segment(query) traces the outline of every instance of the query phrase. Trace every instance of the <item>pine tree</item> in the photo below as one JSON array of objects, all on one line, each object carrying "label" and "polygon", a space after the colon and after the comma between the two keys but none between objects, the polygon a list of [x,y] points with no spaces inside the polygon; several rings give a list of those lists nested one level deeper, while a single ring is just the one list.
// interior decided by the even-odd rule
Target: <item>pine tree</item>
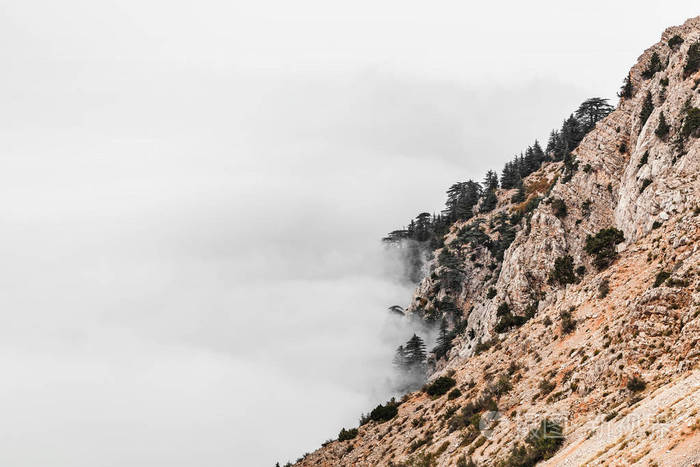
[{"label": "pine tree", "polygon": [[606,99],[595,97],[586,100],[579,106],[575,114],[582,127],[584,133],[588,132],[594,128],[596,123],[613,111],[613,107],[609,105]]},{"label": "pine tree", "polygon": [[483,187],[484,185],[484,190],[494,190],[498,188],[499,184],[498,177],[495,171],[489,170],[486,174],[484,180]]},{"label": "pine tree", "polygon": [[408,366],[412,369],[422,368],[426,361],[427,357],[424,340],[417,335],[415,333],[407,342],[405,346],[406,361]]},{"label": "pine tree", "polygon": [[650,91],[647,91],[647,94],[643,103],[642,109],[640,115],[641,125],[644,126],[654,109],[653,101],[652,96]]},{"label": "pine tree", "polygon": [[533,152],[535,159],[538,163],[538,167],[536,168],[539,168],[543,162],[545,162],[547,158],[538,141],[536,139],[533,145]]},{"label": "pine tree", "polygon": [[633,88],[630,74],[628,73],[627,77],[624,79],[623,84],[618,94],[618,97],[625,99],[633,97]]},{"label": "pine tree", "polygon": [[498,199],[493,189],[489,189],[482,200],[480,208],[480,212],[485,213],[492,211],[497,205]]},{"label": "pine tree", "polygon": [[437,359],[439,359],[445,356],[449,350],[451,343],[451,339],[449,335],[448,328],[447,320],[443,318],[440,325],[439,333],[437,339],[437,344],[433,351]]},{"label": "pine tree", "polygon": [[393,364],[398,370],[402,371],[406,369],[408,365],[407,359],[407,355],[403,345],[400,345],[396,350],[395,355],[393,359]]},{"label": "pine tree", "polygon": [[657,72],[662,71],[663,67],[659,56],[657,52],[654,52],[651,57],[648,65],[646,69],[642,73],[642,77],[646,79],[652,78]]},{"label": "pine tree", "polygon": [[655,131],[656,136],[662,139],[666,137],[669,133],[670,127],[667,123],[663,111],[660,114],[659,121],[658,125]]}]

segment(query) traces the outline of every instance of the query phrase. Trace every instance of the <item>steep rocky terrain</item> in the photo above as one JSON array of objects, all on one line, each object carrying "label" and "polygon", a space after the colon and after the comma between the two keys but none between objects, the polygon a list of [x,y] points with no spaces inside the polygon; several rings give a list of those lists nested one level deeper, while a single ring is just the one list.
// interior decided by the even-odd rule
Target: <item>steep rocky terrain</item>
[{"label": "steep rocky terrain", "polygon": [[[700,50],[700,16],[665,31],[659,43],[644,52],[630,72],[633,95],[622,98],[616,110],[595,125],[573,152],[575,162],[548,162],[525,180],[527,200],[516,205],[510,201],[515,190],[499,190],[497,209],[451,226],[444,245],[459,258],[462,284],[455,301],[459,318],[467,321],[444,359],[434,362],[430,382],[444,376],[456,382],[449,394],[429,396],[425,391],[411,392],[398,401],[398,413],[387,421],[370,421],[359,427],[356,437],[329,443],[300,460],[298,465],[533,465],[538,461],[550,465],[700,465],[700,158],[700,71],[692,64]],[[442,313],[440,306],[447,293],[440,285],[441,266],[436,250],[430,272],[417,289],[408,310],[414,313]],[[479,239],[496,240],[503,234],[498,226],[515,214],[514,237],[500,261]],[[561,426],[562,436],[532,436],[545,419],[548,432]]]}]

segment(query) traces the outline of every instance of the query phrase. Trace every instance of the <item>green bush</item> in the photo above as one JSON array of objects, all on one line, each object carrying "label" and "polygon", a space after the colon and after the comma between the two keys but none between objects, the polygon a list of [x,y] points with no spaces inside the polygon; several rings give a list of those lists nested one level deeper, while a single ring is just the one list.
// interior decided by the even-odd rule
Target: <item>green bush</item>
[{"label": "green bush", "polygon": [[461,393],[460,389],[456,388],[454,389],[448,393],[448,400],[452,400],[457,398],[461,396],[462,393]]},{"label": "green bush", "polygon": [[563,443],[564,439],[561,426],[545,418],[536,429],[531,430],[525,440],[525,445],[516,444],[507,458],[497,465],[505,467],[533,467],[541,461],[551,458]]},{"label": "green bush", "polygon": [[646,383],[640,378],[636,376],[630,378],[627,383],[627,389],[628,389],[633,392],[638,392],[643,391],[646,387]]},{"label": "green bush", "polygon": [[589,254],[594,255],[594,265],[600,270],[604,269],[612,263],[618,255],[614,247],[625,240],[623,232],[613,227],[601,230],[594,236],[587,235],[584,251]]},{"label": "green bush", "polygon": [[642,73],[642,77],[646,79],[650,79],[658,72],[663,70],[663,66],[659,56],[657,52],[654,52],[651,57],[648,65],[646,69]]},{"label": "green bush", "polygon": [[643,179],[642,181],[642,185],[640,186],[639,193],[642,193],[652,182],[652,180],[648,179]]},{"label": "green bush", "polygon": [[428,385],[424,389],[427,394],[431,396],[441,396],[445,394],[452,388],[456,385],[456,381],[450,377],[443,376],[438,378]]},{"label": "green bush", "polygon": [[388,421],[394,418],[398,413],[398,404],[393,398],[384,405],[380,404],[376,407],[367,415],[363,415],[360,419],[360,425],[363,425],[371,421],[375,421],[381,423]]},{"label": "green bush", "polygon": [[673,49],[683,43],[684,41],[682,37],[678,35],[674,35],[668,42],[668,46]]},{"label": "green bush", "polygon": [[[644,126],[644,125],[652,113],[654,109],[653,100],[651,93],[647,91],[642,107],[640,114],[641,125]],[[624,151],[619,151],[622,152]]]},{"label": "green bush", "polygon": [[560,312],[561,324],[561,328],[562,334],[569,334],[575,329],[576,325],[576,321],[572,318],[571,313],[567,311]]},{"label": "green bush", "polygon": [[640,160],[638,164],[638,168],[640,168],[648,162],[649,151],[647,150],[643,155]]},{"label": "green bush", "polygon": [[494,287],[490,287],[487,292],[486,298],[489,299],[491,299],[495,297],[497,293],[496,289]]},{"label": "green bush", "polygon": [[357,436],[358,432],[358,428],[354,428],[347,430],[344,428],[342,428],[339,433],[338,437],[338,441],[344,441],[348,440],[353,439]]},{"label": "green bush", "polygon": [[689,47],[688,54],[688,59],[684,68],[684,78],[686,78],[694,73],[700,69],[700,42],[696,42]]},{"label": "green bush", "polygon": [[509,306],[505,301],[498,306],[497,311],[497,316],[502,316],[510,313],[510,308]]},{"label": "green bush", "polygon": [[681,130],[681,135],[686,138],[692,135],[697,137],[697,131],[700,126],[700,108],[691,108],[686,111],[686,116],[684,120],[683,126]]},{"label": "green bush", "polygon": [[527,320],[527,318],[523,316],[513,315],[509,310],[509,312],[501,316],[494,328],[494,331],[498,333],[502,333],[513,327],[519,327],[523,325]]},{"label": "green bush", "polygon": [[574,265],[572,256],[566,255],[567,256],[558,257],[555,261],[554,267],[550,274],[550,282],[562,285],[577,283],[579,279],[577,277],[574,272]]},{"label": "green bush", "polygon": [[670,127],[666,121],[665,116],[663,112],[660,113],[659,121],[658,125],[655,131],[656,136],[662,139],[666,137],[669,133]]},{"label": "green bush", "polygon": [[540,391],[540,395],[543,396],[548,394],[553,391],[556,386],[556,384],[552,382],[545,378],[540,381],[540,382],[538,386]]},{"label": "green bush", "polygon": [[561,219],[567,216],[567,209],[566,205],[564,201],[558,198],[554,198],[551,203],[552,209],[553,214],[557,217]]}]

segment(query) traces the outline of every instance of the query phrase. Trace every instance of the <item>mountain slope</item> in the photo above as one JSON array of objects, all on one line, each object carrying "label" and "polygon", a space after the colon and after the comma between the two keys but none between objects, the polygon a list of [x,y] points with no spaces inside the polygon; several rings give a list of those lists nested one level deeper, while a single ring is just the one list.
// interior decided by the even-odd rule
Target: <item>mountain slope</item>
[{"label": "mountain slope", "polygon": [[[299,465],[475,465],[532,465],[540,460],[550,465],[700,464],[700,155],[700,72],[695,64],[700,58],[700,16],[664,31],[661,41],[644,52],[630,72],[633,95],[622,98],[616,110],[599,122],[564,162],[548,162],[524,180],[527,199],[518,205],[510,202],[515,190],[499,190],[496,210],[452,225],[442,247],[459,259],[461,287],[453,295],[460,319],[466,319],[466,329],[454,339],[446,358],[436,362],[431,380],[441,377],[454,378],[459,393],[432,397],[421,391],[403,397],[396,416],[387,421],[365,423],[353,439],[331,442],[299,461]],[[412,313],[444,314],[440,305],[450,292],[441,285],[440,251],[436,251],[430,273],[419,285],[408,309]],[[484,244],[499,239],[507,216],[515,236],[500,262]],[[562,427],[562,437],[533,432],[547,419],[546,429]]]}]

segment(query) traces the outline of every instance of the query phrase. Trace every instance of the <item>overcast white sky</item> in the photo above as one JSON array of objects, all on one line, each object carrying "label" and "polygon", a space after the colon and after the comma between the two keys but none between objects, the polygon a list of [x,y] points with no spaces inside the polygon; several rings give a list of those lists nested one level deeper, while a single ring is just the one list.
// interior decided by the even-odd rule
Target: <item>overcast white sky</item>
[{"label": "overcast white sky", "polygon": [[378,239],[420,211],[440,209],[448,185],[498,167],[537,137],[542,139],[587,96],[614,97],[622,78],[644,48],[657,41],[663,29],[697,13],[695,1],[486,2],[470,8],[468,2],[364,1],[61,1],[0,1],[0,258],[0,373],[0,465],[21,466],[263,466],[294,459],[357,421],[359,414],[386,397],[392,348],[411,331],[386,321],[385,307],[408,302],[411,290],[396,281],[395,265],[382,255]]}]

